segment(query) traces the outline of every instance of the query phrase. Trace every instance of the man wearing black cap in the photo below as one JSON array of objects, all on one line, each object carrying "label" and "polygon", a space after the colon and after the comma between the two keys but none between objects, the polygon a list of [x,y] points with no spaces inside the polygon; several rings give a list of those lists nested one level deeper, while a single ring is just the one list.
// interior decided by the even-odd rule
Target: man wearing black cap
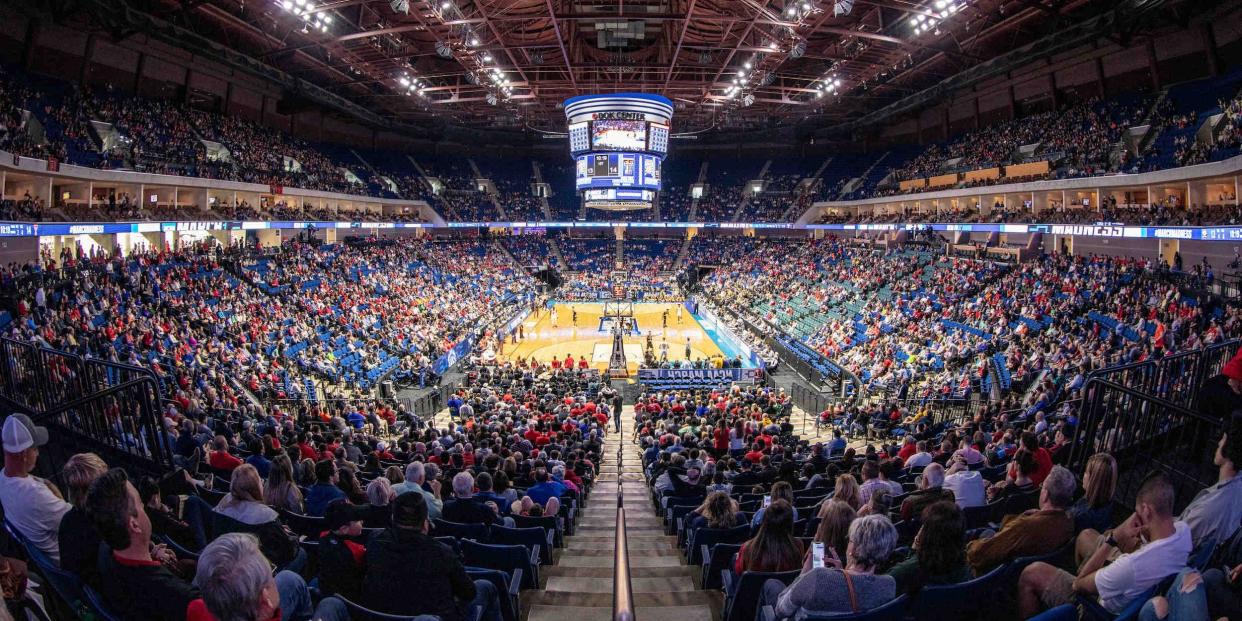
[{"label": "man wearing black cap", "polygon": [[427,535],[428,526],[426,501],[421,494],[406,492],[392,502],[392,525],[369,542],[365,556],[362,595],[363,605],[381,612],[398,615],[436,615],[443,621],[464,621],[470,610],[482,607],[481,621],[500,621],[498,593],[493,585],[485,580],[471,581],[463,565],[450,548]]},{"label": "man wearing black cap", "polygon": [[366,547],[360,542],[365,514],[365,508],[352,505],[347,500],[337,500],[329,504],[325,513],[325,526],[328,532],[321,536],[318,549],[319,567],[319,588],[326,595],[341,595],[352,601],[360,601]]}]

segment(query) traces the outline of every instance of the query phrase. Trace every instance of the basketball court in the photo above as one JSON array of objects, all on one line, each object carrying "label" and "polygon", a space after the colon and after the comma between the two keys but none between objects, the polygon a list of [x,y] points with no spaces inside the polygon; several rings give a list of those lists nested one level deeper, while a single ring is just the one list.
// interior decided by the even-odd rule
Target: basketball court
[{"label": "basketball court", "polygon": [[[604,320],[604,303],[554,303],[555,323],[551,309],[541,308],[523,323],[524,338],[515,345],[511,342],[505,343],[500,354],[502,358],[524,358],[547,362],[555,358],[562,360],[569,354],[576,360],[585,356],[593,369],[607,370],[612,347],[611,320]],[[628,329],[624,337],[626,360],[629,372],[634,373],[642,359],[649,334],[657,359],[661,356],[662,347],[666,345],[668,360],[685,360],[686,341],[689,337],[692,359],[728,356],[683,305],[672,303],[633,303],[633,315],[641,336]],[[668,328],[664,329],[664,314],[667,310]],[[676,312],[681,307],[681,323]],[[576,325],[573,319],[575,309],[577,314]]]}]

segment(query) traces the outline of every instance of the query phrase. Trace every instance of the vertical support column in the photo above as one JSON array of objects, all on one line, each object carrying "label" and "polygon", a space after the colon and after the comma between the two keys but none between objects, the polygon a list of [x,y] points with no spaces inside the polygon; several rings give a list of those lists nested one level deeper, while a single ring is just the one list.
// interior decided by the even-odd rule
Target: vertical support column
[{"label": "vertical support column", "polygon": [[1153,90],[1159,90],[1161,87],[1161,80],[1159,75],[1158,60],[1154,42],[1154,37],[1149,37],[1145,48],[1151,76],[1151,83]]},{"label": "vertical support column", "polygon": [[146,61],[146,55],[142,53],[139,53],[135,71],[133,86],[133,94],[137,96],[141,94],[140,87],[145,69]]},{"label": "vertical support column", "polygon": [[31,19],[28,24],[25,36],[25,46],[23,52],[23,66],[26,71],[30,71],[33,66],[33,61],[35,54],[35,48],[38,37],[42,29],[42,22],[38,19]]},{"label": "vertical support column", "polygon": [[1102,57],[1096,57],[1094,62],[1096,77],[1096,81],[1098,85],[1099,91],[1101,97],[1105,97],[1105,79],[1102,61]]},{"label": "vertical support column", "polygon": [[85,86],[89,74],[89,70],[96,48],[97,36],[94,32],[88,35],[86,43],[80,71],[79,70],[78,82],[80,86]]},{"label": "vertical support column", "polygon": [[1217,48],[1217,44],[1213,28],[1213,21],[1205,21],[1201,27],[1201,36],[1200,40],[1202,41],[1210,75],[1214,77],[1220,75],[1221,71],[1221,60]]}]

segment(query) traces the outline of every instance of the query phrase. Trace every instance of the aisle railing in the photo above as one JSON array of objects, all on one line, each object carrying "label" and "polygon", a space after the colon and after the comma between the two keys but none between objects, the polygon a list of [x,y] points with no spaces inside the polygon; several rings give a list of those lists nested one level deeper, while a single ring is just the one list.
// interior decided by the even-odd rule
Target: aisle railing
[{"label": "aisle railing", "polygon": [[617,484],[616,497],[617,501],[615,535],[614,589],[613,606],[613,621],[635,621],[635,616],[631,586],[630,569],[625,521],[625,510],[623,498],[623,470],[625,446],[623,439],[617,451]]}]

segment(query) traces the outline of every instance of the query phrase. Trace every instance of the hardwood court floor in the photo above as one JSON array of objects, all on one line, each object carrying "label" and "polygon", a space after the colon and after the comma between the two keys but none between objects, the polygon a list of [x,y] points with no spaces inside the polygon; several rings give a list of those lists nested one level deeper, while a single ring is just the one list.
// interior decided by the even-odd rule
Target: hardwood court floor
[{"label": "hardwood court floor", "polygon": [[[598,331],[604,305],[597,303],[556,303],[557,321],[553,326],[550,310],[543,309],[527,318],[523,326],[524,339],[515,345],[509,341],[505,343],[500,354],[504,358],[531,358],[543,362],[550,361],[553,357],[563,360],[568,353],[576,359],[586,356],[594,369],[606,370],[611,352],[611,333]],[[647,334],[651,334],[654,350],[659,358],[662,344],[667,342],[669,360],[685,360],[686,338],[690,339],[692,359],[725,355],[687,310],[683,308],[681,323],[677,321],[676,309],[680,304],[664,303],[634,303],[633,308],[642,336],[625,336],[625,346],[628,366],[631,373],[636,371],[646,345]],[[664,330],[662,315],[667,308],[669,314],[668,328]],[[572,324],[573,309],[577,309],[577,325]]]}]

